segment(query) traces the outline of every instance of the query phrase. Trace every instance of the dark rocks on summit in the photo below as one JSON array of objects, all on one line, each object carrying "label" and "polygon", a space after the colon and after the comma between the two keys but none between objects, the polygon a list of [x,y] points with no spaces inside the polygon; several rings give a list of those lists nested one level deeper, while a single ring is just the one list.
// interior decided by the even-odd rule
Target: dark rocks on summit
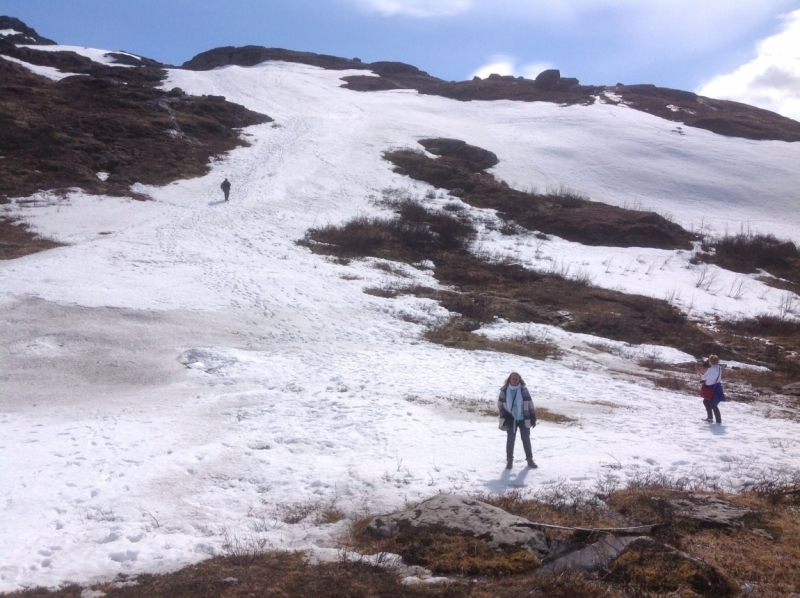
[{"label": "dark rocks on summit", "polygon": [[561,77],[560,70],[556,69],[549,69],[544,71],[543,71],[535,78],[535,82],[538,87],[545,88],[555,87]]},{"label": "dark rocks on summit", "polygon": [[33,29],[17,18],[6,16],[0,16],[0,30],[12,30],[18,33],[0,37],[0,39],[16,44],[55,45],[57,42],[41,36]]},{"label": "dark rocks on summit", "polygon": [[306,64],[332,70],[368,70],[382,76],[404,74],[430,77],[427,73],[411,65],[399,62],[385,61],[380,61],[372,63],[364,63],[359,58],[350,59],[328,55],[296,51],[279,48],[268,48],[261,46],[248,45],[243,47],[237,47],[229,46],[216,48],[199,54],[183,64],[182,68],[190,70],[202,71],[224,66],[234,65],[241,66],[253,66],[269,61],[280,61]]}]

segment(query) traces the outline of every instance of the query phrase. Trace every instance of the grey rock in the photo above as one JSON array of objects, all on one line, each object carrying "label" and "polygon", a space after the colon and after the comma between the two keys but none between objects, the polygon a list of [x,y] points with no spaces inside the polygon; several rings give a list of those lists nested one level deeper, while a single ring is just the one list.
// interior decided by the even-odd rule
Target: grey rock
[{"label": "grey rock", "polygon": [[550,550],[545,536],[541,531],[530,528],[528,520],[512,515],[501,509],[465,496],[441,494],[423,502],[413,509],[395,514],[375,517],[368,525],[370,532],[381,537],[390,537],[400,532],[406,525],[413,528],[420,527],[441,528],[476,537],[496,549],[511,547],[524,547],[537,556],[541,558],[549,554]]},{"label": "grey rock", "polygon": [[408,173],[407,169],[398,166],[393,169],[393,172],[402,175],[407,175]]},{"label": "grey rock", "polygon": [[747,507],[735,504],[715,497],[696,494],[691,494],[684,498],[672,498],[666,499],[667,505],[673,516],[693,521],[703,526],[720,527],[740,527],[744,518],[755,514],[755,511]]},{"label": "grey rock", "polygon": [[571,552],[543,565],[536,572],[543,575],[557,574],[567,571],[593,571],[607,568],[610,562],[620,555],[632,542],[641,539],[650,539],[644,536],[622,536],[605,538],[581,549]]},{"label": "grey rock", "polygon": [[463,189],[459,188],[453,188],[448,194],[451,196],[461,198],[459,197],[463,197],[464,193],[465,193]]}]

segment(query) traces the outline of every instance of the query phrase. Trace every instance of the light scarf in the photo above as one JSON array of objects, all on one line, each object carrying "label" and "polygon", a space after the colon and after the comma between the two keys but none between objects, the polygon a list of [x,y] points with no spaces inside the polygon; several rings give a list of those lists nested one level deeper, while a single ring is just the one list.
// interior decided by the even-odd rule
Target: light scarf
[{"label": "light scarf", "polygon": [[515,421],[519,421],[524,419],[523,401],[521,384],[514,386],[509,384],[506,389],[506,406],[509,413],[511,413]]}]

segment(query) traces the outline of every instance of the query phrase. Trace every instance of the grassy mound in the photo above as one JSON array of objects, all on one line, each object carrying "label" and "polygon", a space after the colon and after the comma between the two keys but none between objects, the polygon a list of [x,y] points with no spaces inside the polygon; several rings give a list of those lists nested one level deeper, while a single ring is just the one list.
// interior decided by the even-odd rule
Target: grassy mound
[{"label": "grassy mound", "polygon": [[[465,192],[461,200],[476,207],[497,210],[499,216],[510,223],[584,244],[625,247],[653,247],[667,249],[689,248],[694,236],[678,225],[655,213],[630,210],[596,202],[569,190],[552,191],[544,194],[528,193],[512,189],[482,170],[489,162],[477,161],[463,151],[444,153],[436,160],[410,150],[386,152],[383,156],[413,178],[447,190],[461,189]],[[429,148],[438,140],[422,140]]]}]

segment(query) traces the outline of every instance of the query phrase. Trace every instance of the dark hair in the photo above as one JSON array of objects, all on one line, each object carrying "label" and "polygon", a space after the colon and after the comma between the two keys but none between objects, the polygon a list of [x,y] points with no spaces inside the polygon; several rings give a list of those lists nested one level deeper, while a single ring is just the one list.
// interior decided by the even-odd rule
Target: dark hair
[{"label": "dark hair", "polygon": [[522,386],[526,386],[526,385],[520,374],[517,372],[511,372],[505,381],[505,385],[511,384],[510,383],[511,376],[512,376],[516,374],[520,379],[520,383]]}]

